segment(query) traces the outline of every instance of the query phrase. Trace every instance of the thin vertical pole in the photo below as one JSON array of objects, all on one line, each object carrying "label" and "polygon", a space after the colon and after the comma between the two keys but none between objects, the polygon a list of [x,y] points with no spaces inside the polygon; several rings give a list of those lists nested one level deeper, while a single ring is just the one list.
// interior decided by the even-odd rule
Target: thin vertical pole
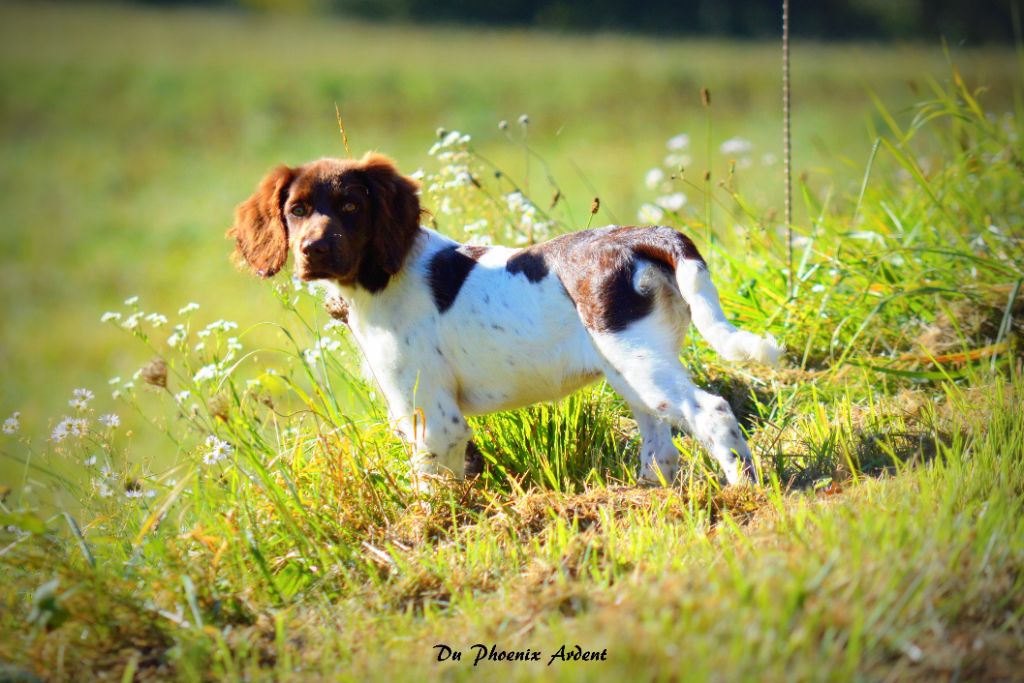
[{"label": "thin vertical pole", "polygon": [[783,82],[783,134],[784,154],[785,200],[784,208],[786,228],[788,277],[789,281],[789,293],[791,297],[795,294],[795,280],[793,251],[792,218],[792,175],[790,109],[790,72],[789,49],[789,0],[782,0],[783,9],[782,20]]}]

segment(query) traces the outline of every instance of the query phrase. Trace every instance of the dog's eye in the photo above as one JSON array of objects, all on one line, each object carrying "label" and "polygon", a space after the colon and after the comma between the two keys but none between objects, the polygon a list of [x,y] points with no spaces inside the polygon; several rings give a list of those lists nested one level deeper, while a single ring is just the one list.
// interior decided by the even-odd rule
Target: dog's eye
[{"label": "dog's eye", "polygon": [[294,204],[290,210],[291,215],[298,217],[304,217],[308,214],[308,210],[306,206],[302,204]]},{"label": "dog's eye", "polygon": [[342,211],[348,213],[355,212],[358,208],[356,204],[352,202],[346,202],[341,208]]}]

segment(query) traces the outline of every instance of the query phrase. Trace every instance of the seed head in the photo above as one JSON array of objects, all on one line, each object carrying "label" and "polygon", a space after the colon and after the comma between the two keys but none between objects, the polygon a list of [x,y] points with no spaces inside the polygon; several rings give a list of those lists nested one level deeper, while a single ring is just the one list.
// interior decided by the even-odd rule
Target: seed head
[{"label": "seed head", "polygon": [[167,383],[168,367],[166,361],[160,357],[155,357],[146,365],[140,371],[140,377],[147,383],[154,386],[166,389]]},{"label": "seed head", "polygon": [[706,87],[701,87],[701,100],[704,107],[710,106],[711,101],[710,90]]},{"label": "seed head", "polygon": [[210,398],[207,404],[207,409],[211,415],[220,420],[226,422],[229,416],[230,403],[227,397],[222,393]]},{"label": "seed head", "polygon": [[332,319],[340,321],[346,325],[348,321],[348,305],[340,296],[332,296],[325,299],[324,306],[326,311]]},{"label": "seed head", "polygon": [[595,196],[592,201],[591,205],[590,210],[591,215],[595,215],[599,211],[600,207],[600,198]]},{"label": "seed head", "polygon": [[530,120],[528,115],[524,113],[524,114],[520,115],[518,119],[518,123],[522,126],[526,126],[529,124]]},{"label": "seed head", "polygon": [[509,126],[508,121],[503,119],[499,121],[498,126],[499,130],[505,131],[508,130]]}]

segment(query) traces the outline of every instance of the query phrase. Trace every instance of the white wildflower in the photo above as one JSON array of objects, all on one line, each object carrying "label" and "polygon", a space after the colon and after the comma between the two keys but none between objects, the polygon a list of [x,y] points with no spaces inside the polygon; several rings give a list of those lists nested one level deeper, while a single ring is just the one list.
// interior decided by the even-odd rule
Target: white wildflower
[{"label": "white wildflower", "polygon": [[216,363],[211,363],[199,369],[195,374],[193,378],[194,382],[199,383],[216,379],[219,374],[219,369]]},{"label": "white wildflower", "polygon": [[139,300],[139,296],[132,296],[124,301],[124,305],[133,306],[137,304]]},{"label": "white wildflower", "polygon": [[64,418],[55,426],[51,433],[51,440],[57,443],[63,442],[67,437],[69,433],[69,428],[70,418]]},{"label": "white wildflower", "polygon": [[110,428],[117,428],[120,424],[120,418],[117,414],[112,413],[103,415],[98,418],[100,423]]},{"label": "white wildflower", "polygon": [[74,418],[69,421],[68,430],[69,435],[78,438],[85,436],[88,431],[88,420],[85,418]]},{"label": "white wildflower", "polygon": [[104,323],[112,321],[120,320],[122,316],[121,313],[117,312],[108,311],[103,314],[100,319],[101,322]]},{"label": "white wildflower", "polygon": [[157,313],[150,313],[145,316],[145,320],[150,323],[155,327],[158,327],[167,323],[168,319],[164,315]]},{"label": "white wildflower", "polygon": [[459,170],[453,179],[445,183],[444,186],[447,189],[451,189],[473,185],[473,179],[470,173],[465,170]]},{"label": "white wildflower", "polygon": [[650,204],[643,204],[638,211],[638,218],[641,223],[648,224],[654,224],[658,223],[664,218],[664,210],[658,206]]},{"label": "white wildflower", "polygon": [[466,242],[467,245],[482,246],[493,246],[493,240],[491,236],[486,234],[472,234]]},{"label": "white wildflower", "polygon": [[85,388],[79,388],[74,390],[73,395],[75,397],[68,401],[68,405],[82,412],[88,407],[88,403],[94,398],[93,392]]},{"label": "white wildflower", "polygon": [[20,428],[20,412],[15,412],[3,422],[2,429],[5,434],[11,435],[17,433]]},{"label": "white wildflower", "polygon": [[308,364],[314,364],[318,362],[322,356],[320,349],[314,347],[303,351],[303,356],[305,360]]},{"label": "white wildflower", "polygon": [[125,497],[129,499],[135,499],[144,497],[144,493],[141,489],[135,488],[131,488],[125,491]]},{"label": "white wildflower", "polygon": [[190,391],[186,390],[183,390],[174,395],[175,401],[179,403],[183,403],[189,399],[190,395]]},{"label": "white wildflower", "polygon": [[187,315],[199,309],[200,305],[194,302],[190,302],[183,307],[178,310],[178,315]]},{"label": "white wildflower", "polygon": [[645,174],[645,186],[649,189],[654,190],[665,180],[665,172],[660,168],[652,168]]},{"label": "white wildflower", "polygon": [[753,149],[753,144],[749,141],[738,137],[734,137],[727,140],[721,144],[720,149],[722,154],[730,156],[743,156],[749,154]]},{"label": "white wildflower", "polygon": [[97,491],[99,496],[103,498],[107,498],[113,496],[113,490],[107,483],[99,480],[96,484]]},{"label": "white wildflower", "polygon": [[116,376],[111,378],[108,380],[108,385],[115,385],[120,384],[122,380],[120,376]]},{"label": "white wildflower", "polygon": [[167,338],[166,342],[171,348],[176,348],[184,341],[185,337],[184,332],[176,330]]},{"label": "white wildflower", "polygon": [[488,225],[487,219],[482,218],[478,220],[468,223],[464,227],[464,231],[468,233],[475,233],[487,229]]},{"label": "white wildflower", "polygon": [[318,345],[321,349],[333,352],[338,351],[341,347],[341,342],[335,338],[327,337],[319,339]]},{"label": "white wildflower", "polygon": [[211,434],[206,440],[205,445],[207,450],[203,457],[203,462],[208,465],[212,465],[225,459],[233,451],[233,447],[227,442]]},{"label": "white wildflower", "polygon": [[678,192],[659,197],[654,202],[660,207],[669,211],[678,212],[687,202],[687,198],[685,194],[681,192]]},{"label": "white wildflower", "polygon": [[237,329],[238,325],[236,322],[220,319],[206,326],[205,330],[227,332],[233,329]]},{"label": "white wildflower", "polygon": [[137,312],[129,316],[122,324],[121,327],[127,330],[131,330],[136,329],[139,325],[139,321],[143,314]]},{"label": "white wildflower", "polygon": [[685,168],[690,166],[692,162],[692,157],[687,154],[681,154],[671,153],[664,158],[663,163],[665,167],[674,169],[681,168]]},{"label": "white wildflower", "polygon": [[98,456],[94,454],[86,459],[84,461],[84,465],[88,466],[92,466],[96,464],[98,460]]},{"label": "white wildflower", "polygon": [[528,115],[524,113],[518,119],[518,123],[523,126],[529,125],[530,120]]},{"label": "white wildflower", "polygon": [[690,141],[689,134],[681,133],[669,139],[666,143],[666,148],[671,151],[679,151],[685,149],[689,146]]},{"label": "white wildflower", "polygon": [[423,179],[425,176],[425,171],[421,168],[417,169],[408,176],[411,178],[418,181]]},{"label": "white wildflower", "polygon": [[506,203],[510,211],[519,211],[529,204],[529,203],[521,192],[514,191],[505,195]]}]

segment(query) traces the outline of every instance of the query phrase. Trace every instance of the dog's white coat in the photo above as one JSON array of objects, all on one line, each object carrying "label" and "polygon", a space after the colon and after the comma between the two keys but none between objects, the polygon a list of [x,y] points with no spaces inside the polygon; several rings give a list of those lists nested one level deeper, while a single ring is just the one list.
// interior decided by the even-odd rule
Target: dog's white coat
[{"label": "dog's white coat", "polygon": [[327,281],[323,284],[349,304],[348,323],[389,406],[390,416],[413,448],[413,470],[427,475],[448,471],[461,478],[466,448],[472,434],[465,417],[559,398],[603,376],[632,408],[643,440],[640,476],[647,481],[671,481],[678,471],[678,455],[670,434],[673,427],[687,430],[706,446],[720,463],[730,484],[739,480],[742,470],[753,477],[751,454],[727,402],[694,386],[677,356],[691,318],[714,349],[728,359],[775,363],[781,350],[775,342],[735,328],[726,320],[707,270],[695,259],[679,263],[674,282],[649,263],[638,266],[632,282],[637,289],[663,288],[652,313],[616,333],[598,333],[587,329],[554,272],[536,283],[505,270],[505,263],[518,249],[490,246],[466,278],[452,306],[442,314],[433,304],[427,269],[434,253],[458,243],[425,227],[401,271],[377,294]]}]

